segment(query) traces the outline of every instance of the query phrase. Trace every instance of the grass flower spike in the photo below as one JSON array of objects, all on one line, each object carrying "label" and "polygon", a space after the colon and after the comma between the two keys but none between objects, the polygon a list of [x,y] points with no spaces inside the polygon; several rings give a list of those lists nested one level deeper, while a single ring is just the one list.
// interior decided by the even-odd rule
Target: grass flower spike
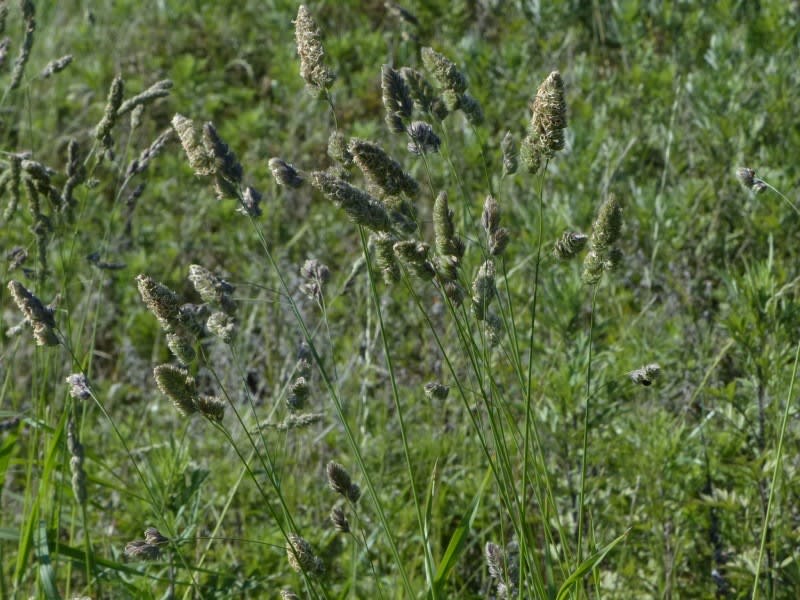
[{"label": "grass flower spike", "polygon": [[297,49],[300,60],[300,74],[307,84],[307,88],[312,95],[317,96],[328,89],[335,80],[335,75],[323,62],[325,52],[321,40],[321,32],[305,5],[300,5],[295,22],[295,32]]}]

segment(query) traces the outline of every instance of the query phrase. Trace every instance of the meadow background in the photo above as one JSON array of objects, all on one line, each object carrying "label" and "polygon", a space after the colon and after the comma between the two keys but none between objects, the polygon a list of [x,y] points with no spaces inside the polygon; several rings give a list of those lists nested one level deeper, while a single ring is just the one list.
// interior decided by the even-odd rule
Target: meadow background
[{"label": "meadow background", "polygon": [[[2,263],[0,364],[0,597],[187,598],[301,598],[474,598],[513,597],[620,598],[796,598],[800,594],[797,405],[794,387],[798,330],[798,202],[800,3],[772,0],[756,2],[410,1],[402,5],[414,19],[381,2],[313,2],[307,8],[321,29],[325,63],[337,74],[326,101],[309,93],[299,73],[294,26],[299,4],[288,2],[118,1],[64,2],[4,3],[0,82],[0,193]],[[278,156],[306,174],[337,164],[328,154],[328,137],[335,131],[377,142],[419,182],[416,237],[433,244],[433,198],[445,190],[466,252],[461,269],[467,309],[454,308],[434,282],[407,275],[390,286],[382,281],[364,231],[308,183],[296,189],[276,184],[268,160]],[[188,367],[198,390],[226,402],[222,421],[181,414],[154,382],[154,366],[176,363],[158,321],[143,303],[135,278],[145,273],[190,303],[203,303],[187,276],[196,263],[234,285],[237,337],[231,344],[202,331]],[[464,72],[485,119],[475,126],[458,110],[434,126],[444,142],[440,152],[415,157],[383,120],[381,65],[423,69],[421,48],[441,51]],[[210,121],[243,167],[244,181],[262,194],[260,217],[241,213],[236,199],[216,199],[211,179],[196,176],[174,134],[141,172],[130,166],[166,130],[177,112],[199,124]],[[503,137],[523,138],[537,88],[553,69],[562,73],[567,109],[566,145],[540,173],[503,175]],[[590,234],[599,207],[612,193],[623,207],[619,263],[594,286],[582,282],[582,255],[567,263],[553,258],[552,247],[566,229]],[[499,324],[489,330],[469,311],[470,286],[487,254],[480,213],[491,191],[511,240],[496,264]],[[6,285],[14,279],[52,307],[58,345],[38,347]],[[168,78],[169,93],[118,119],[106,140],[96,139],[113,79],[120,76],[125,100]],[[363,493],[355,503],[330,488],[325,467],[333,460],[344,467]],[[10,85],[30,19],[36,19],[33,44],[18,86]],[[750,167],[773,188],[755,194],[735,178],[738,167]],[[147,557],[130,545],[152,526],[165,537]],[[654,362],[661,368],[651,386],[636,385],[629,373]],[[55,195],[75,173],[85,173],[67,207]],[[315,561],[286,552],[290,535],[303,536]],[[330,271],[326,282],[300,272],[307,259],[316,259]],[[90,390],[71,395],[66,377],[85,374]],[[44,76],[48,63],[70,53],[73,61],[60,72]],[[352,532],[337,531],[328,516],[337,505]],[[501,550],[500,573],[487,564],[487,543]],[[424,389],[432,381],[451,388],[446,398]],[[360,171],[351,168],[351,184],[365,187]],[[14,161],[23,171],[14,194]]]}]

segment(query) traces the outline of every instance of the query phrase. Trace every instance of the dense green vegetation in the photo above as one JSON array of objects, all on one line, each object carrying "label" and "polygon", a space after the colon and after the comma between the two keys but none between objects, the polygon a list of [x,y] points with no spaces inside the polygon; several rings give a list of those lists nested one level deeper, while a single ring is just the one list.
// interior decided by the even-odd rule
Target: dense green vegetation
[{"label": "dense green vegetation", "polygon": [[[2,251],[0,373],[0,598],[97,598],[471,598],[796,598],[800,593],[796,367],[800,346],[798,152],[800,9],[797,2],[533,1],[330,2],[307,5],[325,54],[315,63],[313,22],[298,56],[295,26],[299,4],[279,1],[17,2],[0,2],[0,236]],[[384,65],[422,73],[436,94],[432,108],[395,106],[404,88]],[[393,191],[368,168],[373,145],[378,144],[417,184],[395,174]],[[587,246],[570,260],[560,260],[564,232],[585,233]],[[455,63],[449,84],[432,69],[427,47]],[[408,151],[412,120],[429,123],[421,153]],[[130,111],[123,103],[150,89],[153,93]],[[566,102],[566,130],[558,127],[560,99]]]}]

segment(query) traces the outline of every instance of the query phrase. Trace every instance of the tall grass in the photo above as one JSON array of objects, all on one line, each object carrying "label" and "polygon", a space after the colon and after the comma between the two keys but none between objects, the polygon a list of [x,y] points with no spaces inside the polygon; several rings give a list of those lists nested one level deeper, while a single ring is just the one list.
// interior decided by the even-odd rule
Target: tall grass
[{"label": "tall grass", "polygon": [[[741,44],[758,51],[767,42],[757,18],[684,8],[680,26],[666,7],[538,7],[515,2],[500,16],[484,2],[374,7],[249,5],[221,20],[225,7],[156,6],[150,15],[122,4],[77,18],[64,7],[25,0],[0,12],[9,40],[4,82],[0,183],[7,262],[4,268],[0,464],[3,475],[0,596],[82,597],[495,598],[795,597],[800,585],[793,553],[795,458],[790,454],[797,357],[796,253],[790,241],[797,205],[749,168],[737,172],[748,191],[737,187],[715,138],[739,139],[736,154],[757,153],[746,133],[764,137],[764,157],[793,147],[798,137],[728,102],[722,81],[763,97],[761,110],[787,115],[782,93],[727,71],[721,57]],[[112,66],[78,41],[124,18]],[[753,59],[751,73],[788,73],[794,37]],[[710,40],[702,52],[665,43],[684,29]],[[762,3],[760,18],[794,23],[778,3]],[[773,161],[770,175],[791,177],[793,166]],[[765,189],[783,202],[763,202]]]}]

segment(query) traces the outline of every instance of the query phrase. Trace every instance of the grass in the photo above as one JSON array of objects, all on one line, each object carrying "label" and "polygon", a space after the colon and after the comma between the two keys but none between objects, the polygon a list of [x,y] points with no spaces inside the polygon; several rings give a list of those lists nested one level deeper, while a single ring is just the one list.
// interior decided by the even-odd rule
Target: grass
[{"label": "grass", "polygon": [[[410,3],[416,23],[380,3],[309,4],[334,81],[308,90],[297,53],[294,25],[299,5],[283,2],[208,3],[175,1],[88,7],[80,2],[36,3],[33,42],[17,87],[10,89],[31,3],[7,3],[8,52],[0,72],[0,204],[4,250],[0,350],[0,596],[57,598],[266,597],[439,598],[796,598],[798,593],[795,389],[798,350],[796,153],[800,135],[794,126],[800,15],[786,2],[721,2],[700,9],[689,3]],[[443,119],[418,109],[401,121],[426,120],[438,140],[418,156],[407,151],[408,135],[387,128],[381,74],[383,64],[418,69],[438,93],[462,106]],[[524,146],[537,89],[554,69],[563,77],[567,120],[564,143],[529,174]],[[378,145],[417,183],[420,192],[381,192],[386,169],[363,143],[350,144],[357,166],[328,155],[333,131]],[[169,78],[173,85],[98,136],[98,124],[115,111],[108,92],[117,76],[124,101]],[[421,48],[431,47],[455,63],[484,117],[477,120],[457,80],[438,84]],[[212,160],[175,133],[176,113],[218,140]],[[346,189],[333,199],[321,172],[330,167],[381,202],[365,206]],[[588,245],[570,260],[557,260],[552,251],[565,231],[585,233]],[[520,165],[516,173],[503,173],[503,140],[509,131]],[[289,175],[273,157],[295,166],[300,186],[280,185]],[[69,53],[73,62],[44,78],[45,65]],[[142,273],[165,287],[141,293]],[[739,167],[756,169],[743,186]],[[175,312],[186,301],[201,312]],[[248,185],[262,196],[256,211]]]}]

